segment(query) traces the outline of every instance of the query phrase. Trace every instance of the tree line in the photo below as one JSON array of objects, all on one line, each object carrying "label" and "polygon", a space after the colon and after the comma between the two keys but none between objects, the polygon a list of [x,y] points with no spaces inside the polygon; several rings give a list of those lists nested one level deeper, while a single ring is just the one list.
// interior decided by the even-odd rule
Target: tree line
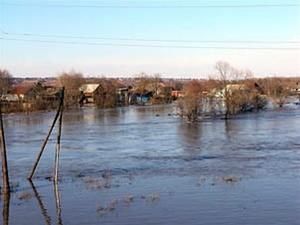
[{"label": "tree line", "polygon": [[224,116],[224,119],[228,119],[236,114],[246,112],[262,110],[266,108],[267,104],[271,103],[277,107],[281,107],[286,103],[288,96],[297,96],[300,102],[300,78],[278,78],[274,77],[270,78],[255,78],[253,74],[250,70],[240,70],[234,67],[227,62],[220,61],[215,64],[216,71],[215,75],[206,80],[193,80],[185,84],[183,88],[185,94],[178,104],[181,115],[185,117],[190,121],[196,121],[207,113],[211,116],[218,115]]},{"label": "tree line", "polygon": [[[158,73],[151,76],[144,73],[138,75],[126,84],[120,84],[117,79],[109,78],[85,78],[82,73],[74,71],[66,72],[59,74],[56,78],[57,88],[61,87],[65,87],[65,107],[67,108],[79,106],[80,99],[84,98],[80,87],[85,84],[92,83],[99,84],[100,87],[94,95],[95,105],[100,108],[111,108],[119,106],[118,97],[118,89],[125,86],[131,94],[137,94],[141,96],[149,94],[151,96],[149,104],[163,104],[170,103],[176,100],[180,115],[191,121],[199,120],[203,116],[207,114],[214,116],[223,115],[226,120],[238,113],[261,110],[271,101],[279,107],[283,106],[288,96],[296,94],[292,90],[297,88],[299,95],[299,78],[255,78],[253,74],[250,70],[241,70],[234,67],[227,62],[220,61],[215,64],[216,73],[208,79],[196,80],[182,80],[170,79],[166,82]],[[42,84],[35,86],[30,102],[31,110],[37,110],[52,109],[57,106],[57,102],[54,97],[50,97],[44,93]],[[13,76],[6,70],[0,69],[0,88],[1,96],[9,94],[13,86]],[[21,102],[15,111],[22,111],[22,107],[26,106],[27,102]],[[172,96],[172,90],[182,91],[182,96]]]}]

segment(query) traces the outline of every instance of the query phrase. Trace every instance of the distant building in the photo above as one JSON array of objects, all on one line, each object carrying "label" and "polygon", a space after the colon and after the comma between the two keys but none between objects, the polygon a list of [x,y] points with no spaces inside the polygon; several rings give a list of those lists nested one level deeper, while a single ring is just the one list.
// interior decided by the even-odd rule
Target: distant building
[{"label": "distant building", "polygon": [[141,94],[142,93],[133,92],[131,96],[130,94],[129,100],[129,103],[132,104],[141,105],[145,105],[149,104],[150,101],[153,96],[153,92],[149,91],[150,92],[146,92]]},{"label": "distant building", "polygon": [[82,85],[79,89],[82,93],[82,95],[84,103],[88,104],[89,103],[95,103],[95,98],[97,94],[101,91],[101,85],[99,84],[93,83],[95,84],[86,84]]},{"label": "distant building", "polygon": [[296,82],[296,84],[291,90],[293,93],[300,94],[300,82]]},{"label": "distant building", "polygon": [[226,90],[228,94],[232,94],[234,92],[239,91],[243,91],[247,90],[247,89],[246,85],[242,84],[228,84],[222,89],[214,89],[213,88],[212,93],[208,94],[211,95],[212,95],[217,98],[224,98],[225,94]]},{"label": "distant building", "polygon": [[1,96],[1,100],[5,102],[18,102],[19,100],[18,95],[14,94],[5,94]]},{"label": "distant building", "polygon": [[174,99],[175,99],[179,98],[184,97],[185,94],[184,91],[178,90],[172,90],[171,94]]},{"label": "distant building", "polygon": [[117,91],[117,104],[121,106],[128,105],[129,103],[129,92],[132,87],[127,87],[129,88],[124,87],[122,88],[118,88]]},{"label": "distant building", "polygon": [[22,83],[15,85],[11,91],[11,94],[17,96],[19,100],[29,100],[35,98],[39,93],[41,91],[44,89],[40,82],[37,83],[33,82],[22,82]]},{"label": "distant building", "polygon": [[11,100],[15,100],[28,102],[32,101],[36,99],[41,99],[47,101],[55,101],[58,99],[59,95],[59,88],[52,86],[46,86],[41,82],[30,82],[26,81],[21,83],[14,86],[10,92],[11,97]]}]

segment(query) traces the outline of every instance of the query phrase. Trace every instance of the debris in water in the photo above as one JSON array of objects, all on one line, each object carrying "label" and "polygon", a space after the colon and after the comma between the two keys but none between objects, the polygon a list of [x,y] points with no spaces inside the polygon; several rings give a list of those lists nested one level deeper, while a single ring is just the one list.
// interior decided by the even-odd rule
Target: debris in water
[{"label": "debris in water", "polygon": [[98,204],[96,211],[99,212],[105,211],[105,208],[99,205]]},{"label": "debris in water", "polygon": [[47,176],[43,178],[47,179],[45,180],[52,181],[52,176]]},{"label": "debris in water", "polygon": [[148,196],[148,200],[152,202],[157,201],[160,199],[160,194],[158,193],[153,193]]},{"label": "debris in water", "polygon": [[146,199],[146,196],[145,195],[141,195],[140,199],[141,198],[142,199]]},{"label": "debris in water", "polygon": [[96,213],[103,214],[114,211],[115,210],[118,203],[118,201],[119,200],[115,199],[113,200],[104,207],[100,205],[98,205],[96,211],[98,212]]},{"label": "debris in water", "polygon": [[111,179],[98,178],[88,177],[84,177],[84,179],[83,179],[87,187],[87,188],[92,189],[98,189],[107,188],[111,188]]},{"label": "debris in water", "polygon": [[27,201],[31,199],[33,196],[33,194],[29,192],[25,192],[21,193],[18,197],[19,200],[23,200]]},{"label": "debris in water", "polygon": [[130,195],[126,196],[123,200],[124,202],[128,204],[134,201],[134,196],[133,195]]},{"label": "debris in water", "polygon": [[116,207],[118,203],[118,200],[116,199],[114,200],[113,200],[109,203],[107,207],[108,211],[112,211],[115,210]]},{"label": "debris in water", "polygon": [[111,179],[112,177],[112,172],[109,170],[105,170],[102,174],[102,178],[107,179]]},{"label": "debris in water", "polygon": [[10,188],[12,193],[17,192],[17,191],[20,186],[19,182],[13,182],[10,184]]},{"label": "debris in water", "polygon": [[84,174],[80,172],[76,174],[75,175],[76,178],[80,178],[84,177]]},{"label": "debris in water", "polygon": [[197,183],[198,186],[203,185],[205,183],[206,179],[206,177],[200,177]]},{"label": "debris in water", "polygon": [[223,178],[223,182],[224,181],[227,183],[232,183],[237,182],[242,179],[234,176],[224,176]]}]

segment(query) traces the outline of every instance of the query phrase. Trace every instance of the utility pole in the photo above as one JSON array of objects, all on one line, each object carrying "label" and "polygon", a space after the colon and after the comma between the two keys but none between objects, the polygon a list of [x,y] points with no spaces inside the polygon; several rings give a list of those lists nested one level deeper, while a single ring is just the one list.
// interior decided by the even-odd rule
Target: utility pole
[{"label": "utility pole", "polygon": [[55,159],[54,179],[54,180],[57,184],[58,180],[58,179],[59,161],[60,152],[61,140],[62,122],[63,117],[64,93],[64,86],[61,92],[61,106],[59,119],[58,128],[57,142],[56,146]]},{"label": "utility pole", "polygon": [[2,168],[3,186],[3,191],[2,189],[3,194],[9,194],[10,192],[9,178],[8,171],[7,159],[6,148],[5,138],[3,122],[2,113],[2,102],[0,98],[0,132],[1,152]]},{"label": "utility pole", "polygon": [[44,150],[46,146],[50,136],[55,126],[58,119],[59,119],[59,129],[58,142],[56,148],[55,164],[55,168],[54,179],[58,170],[56,170],[56,166],[58,169],[58,162],[57,160],[59,156],[57,153],[60,149],[60,142],[61,132],[62,116],[64,100],[64,87],[63,87],[60,94],[60,102],[55,116],[53,122],[47,135],[37,156],[36,160],[32,169],[29,176],[28,177],[28,181],[29,179],[31,182],[32,178],[33,177],[39,162]]}]

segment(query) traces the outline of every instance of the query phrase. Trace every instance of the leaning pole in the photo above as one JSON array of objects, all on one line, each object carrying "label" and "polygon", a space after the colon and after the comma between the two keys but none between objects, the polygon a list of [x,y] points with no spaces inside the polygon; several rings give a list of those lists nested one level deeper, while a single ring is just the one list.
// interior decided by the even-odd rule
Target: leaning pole
[{"label": "leaning pole", "polygon": [[5,137],[4,130],[2,112],[2,102],[0,99],[0,139],[1,145],[0,147],[1,151],[2,169],[3,186],[2,190],[3,194],[7,194],[10,193],[9,179],[8,170],[7,158],[6,149]]}]

